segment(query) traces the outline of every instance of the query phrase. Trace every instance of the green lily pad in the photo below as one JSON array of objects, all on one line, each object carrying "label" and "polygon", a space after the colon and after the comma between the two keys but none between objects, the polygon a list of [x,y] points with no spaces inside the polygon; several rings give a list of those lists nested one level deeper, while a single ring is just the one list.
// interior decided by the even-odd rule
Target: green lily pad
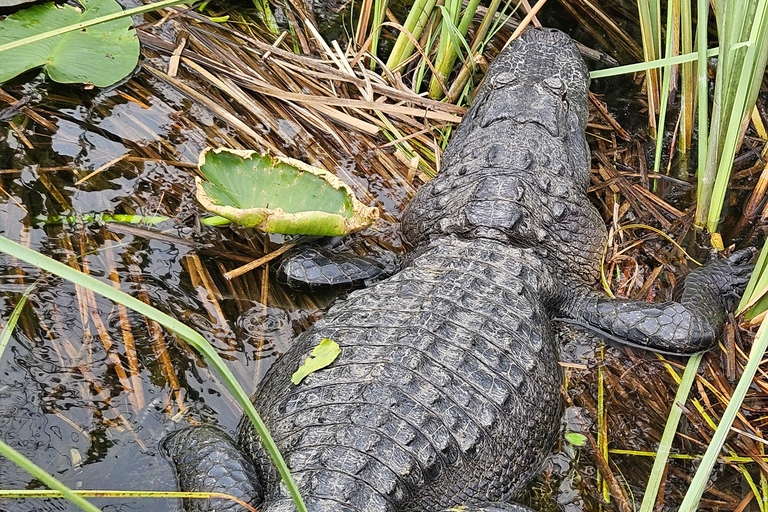
[{"label": "green lily pad", "polygon": [[338,178],[326,170],[310,166],[298,160],[261,154],[254,151],[244,151],[221,148],[217,149],[207,148],[200,156],[199,169],[205,180],[196,177],[198,199],[206,209],[245,227],[254,227],[262,231],[274,233],[333,236],[346,234],[364,229],[380,216],[378,209],[365,206],[356,199],[351,189]]},{"label": "green lily pad", "polygon": [[328,366],[338,357],[341,352],[339,345],[334,341],[328,338],[323,338],[321,342],[312,350],[311,354],[297,371],[292,376],[290,381],[297,386],[308,375]]},{"label": "green lily pad", "polygon": [[[109,86],[129,75],[138,63],[140,47],[135,31],[131,29],[132,21],[130,16],[48,38],[0,53],[0,83],[10,79],[27,70],[42,66],[53,81],[64,83],[86,83],[101,87]],[[0,21],[0,45],[87,21],[95,18],[123,11],[115,0],[80,0],[85,9],[83,13],[67,3],[57,8],[53,2],[34,6],[17,12]]]}]

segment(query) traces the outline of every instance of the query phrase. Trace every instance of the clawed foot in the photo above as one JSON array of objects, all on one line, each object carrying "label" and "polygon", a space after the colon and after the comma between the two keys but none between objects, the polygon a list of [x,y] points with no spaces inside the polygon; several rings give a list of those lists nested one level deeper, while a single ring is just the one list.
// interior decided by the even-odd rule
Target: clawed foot
[{"label": "clawed foot", "polygon": [[753,260],[758,251],[752,246],[735,252],[725,258],[712,260],[700,268],[691,272],[687,278],[687,286],[693,285],[692,281],[696,281],[701,288],[708,289],[715,294],[719,294],[726,310],[733,310],[745,290],[754,268]]}]

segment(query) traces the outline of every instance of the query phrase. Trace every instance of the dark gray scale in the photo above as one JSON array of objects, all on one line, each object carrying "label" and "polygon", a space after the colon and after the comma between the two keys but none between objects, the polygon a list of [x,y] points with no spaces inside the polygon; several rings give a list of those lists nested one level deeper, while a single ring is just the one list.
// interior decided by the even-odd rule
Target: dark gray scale
[{"label": "dark gray scale", "polygon": [[[679,301],[657,304],[608,298],[596,287],[606,230],[601,217],[585,195],[589,177],[589,156],[585,140],[588,74],[573,42],[557,30],[533,29],[522,33],[490,66],[485,82],[445,151],[439,176],[422,187],[405,211],[402,220],[403,235],[411,248],[397,272],[333,304],[324,318],[296,339],[294,345],[270,370],[252,399],[290,467],[310,512],[436,512],[459,506],[470,512],[520,512],[528,510],[513,503],[516,494],[537,473],[559,431],[561,379],[554,329],[559,321],[577,324],[622,342],[673,353],[694,353],[714,347],[728,310],[746,284],[752,251],[740,252],[690,273]],[[255,485],[238,487],[261,512],[292,512],[296,509],[247,417],[241,423],[236,444],[223,433],[179,434],[166,443],[184,490],[228,491],[224,484],[250,479]],[[313,248],[285,259],[280,270],[290,284],[304,287],[366,284],[383,276],[377,262]],[[336,341],[342,351],[334,362],[294,385],[289,378],[324,337]],[[209,437],[216,455],[225,454],[219,469],[197,455]]]},{"label": "dark gray scale", "polygon": [[298,251],[293,252],[282,260],[277,270],[278,280],[298,290],[311,290],[320,288],[328,290],[339,289],[348,289],[362,286],[376,279],[380,279],[392,272],[392,260],[376,260],[372,258],[360,256],[353,253],[341,252],[319,247],[300,247]]}]

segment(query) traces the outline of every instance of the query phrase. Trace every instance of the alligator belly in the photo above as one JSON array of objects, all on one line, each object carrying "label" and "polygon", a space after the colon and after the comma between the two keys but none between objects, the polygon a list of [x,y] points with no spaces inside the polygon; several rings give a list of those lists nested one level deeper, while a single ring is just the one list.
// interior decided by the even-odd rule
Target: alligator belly
[{"label": "alligator belly", "polygon": [[[331,308],[325,318],[297,339],[295,347],[272,368],[253,400],[263,416],[300,487],[310,510],[357,510],[361,511],[438,510],[447,506],[509,498],[535,472],[546,453],[560,418],[560,380],[549,322],[539,298],[542,276],[547,275],[537,260],[523,250],[488,241],[463,241],[449,236],[426,248],[395,276],[372,287],[354,293]],[[337,341],[342,352],[332,365],[312,374],[296,387],[289,378],[323,337]],[[243,423],[239,438],[262,472],[274,475],[274,468],[258,446],[258,438],[248,423]],[[276,477],[266,483],[264,511],[293,510]]]}]

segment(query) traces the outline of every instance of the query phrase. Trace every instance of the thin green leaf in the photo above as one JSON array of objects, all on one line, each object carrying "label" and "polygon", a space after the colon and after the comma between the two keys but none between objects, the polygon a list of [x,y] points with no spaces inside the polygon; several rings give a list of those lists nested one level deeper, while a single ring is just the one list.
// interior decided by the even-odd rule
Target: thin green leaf
[{"label": "thin green leaf", "polygon": [[[239,499],[225,493],[211,492],[158,491],[120,491],[95,489],[97,490],[70,490],[74,495],[85,498],[90,497],[109,499],[141,498],[160,499],[167,499],[171,498],[208,500],[212,498],[227,499],[240,504],[249,510],[256,510],[246,504]],[[18,490],[0,490],[0,499],[58,498],[66,498],[63,492],[58,490],[24,489]]]},{"label": "thin green leaf", "polygon": [[[699,53],[697,52],[661,59],[645,62],[593,71],[589,74],[592,79],[629,74],[670,65],[673,65],[697,60]],[[720,50],[719,46],[706,51],[706,57],[718,56]],[[740,47],[746,45],[742,43],[735,46]]]},{"label": "thin green leaf", "polygon": [[0,53],[49,38],[75,31],[103,23],[109,22],[118,19],[146,13],[170,6],[185,3],[189,0],[165,0],[158,2],[145,5],[119,12],[99,17],[86,21],[54,30],[21,39],[0,45]]},{"label": "thin green leaf", "polygon": [[726,437],[729,432],[749,388],[768,345],[768,337],[765,333],[765,322],[760,327],[743,373],[735,389],[728,405],[696,472],[679,510],[683,512],[693,512],[697,510],[699,502],[707,486],[711,472],[725,442]]},{"label": "thin green leaf", "polygon": [[52,489],[59,491],[71,502],[86,512],[101,512],[101,510],[80,496],[76,495],[72,490],[38,466],[36,465],[0,439],[0,454],[8,459],[26,471]]},{"label": "thin green leaf", "polygon": [[16,325],[29,296],[39,282],[38,280],[28,287],[22,295],[10,315],[8,321],[0,333],[0,362],[1,360],[5,349],[12,333]]},{"label": "thin green leaf", "polygon": [[[697,201],[701,194],[702,178],[706,164],[706,158],[708,150],[708,63],[705,54],[707,46],[707,30],[709,10],[709,2],[705,0],[697,0],[697,69],[698,121],[698,142]],[[704,216],[699,224],[703,224]]]},{"label": "thin green leaf", "polygon": [[[663,146],[663,138],[665,130],[666,114],[669,97],[669,93],[672,70],[671,65],[665,65],[663,68],[663,75],[657,129],[654,165],[654,173],[658,174],[660,170],[661,160],[661,154]],[[674,23],[675,19],[673,6],[668,6],[667,15],[666,40],[665,57],[670,57],[673,51],[675,30],[674,29]]]},{"label": "thin green leaf", "polygon": [[686,402],[702,358],[702,354],[698,354],[689,358],[688,362],[671,408],[654,462],[640,509],[640,512],[653,512],[659,490],[664,477],[667,462],[682,413],[683,407]]}]

